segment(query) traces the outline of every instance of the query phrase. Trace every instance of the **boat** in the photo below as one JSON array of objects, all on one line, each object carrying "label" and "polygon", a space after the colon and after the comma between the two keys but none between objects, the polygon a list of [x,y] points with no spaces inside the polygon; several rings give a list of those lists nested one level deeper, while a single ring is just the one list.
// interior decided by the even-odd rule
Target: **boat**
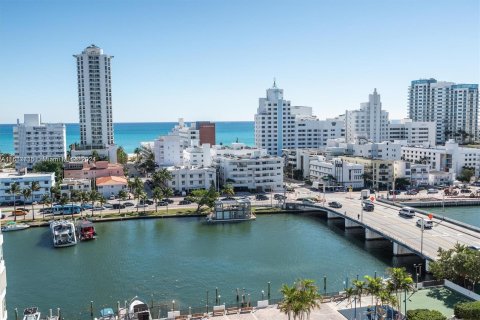
[{"label": "boat", "polygon": [[84,219],[79,221],[76,226],[78,239],[81,241],[84,241],[96,239],[96,233],[95,228],[92,222],[88,220]]},{"label": "boat", "polygon": [[128,306],[119,310],[119,315],[118,319],[123,320],[152,320],[152,318],[148,305],[134,297]]},{"label": "boat", "polygon": [[249,199],[244,198],[240,198],[231,200],[230,199],[224,200],[215,201],[214,211],[208,215],[207,214],[206,221],[208,223],[217,223],[238,222],[255,220],[256,217],[251,210],[251,203]]},{"label": "boat", "polygon": [[4,232],[17,231],[26,229],[30,227],[30,225],[23,223],[17,223],[13,221],[9,221],[11,222],[7,222],[4,226],[1,227],[1,231]]},{"label": "boat", "polygon": [[75,232],[75,228],[73,223],[69,221],[63,220],[58,220],[50,223],[50,227],[52,234],[52,238],[54,247],[63,247],[72,246],[77,244],[77,240]]},{"label": "boat", "polygon": [[100,310],[100,316],[99,318],[95,318],[95,320],[117,320],[118,318],[116,317],[114,312],[112,308],[104,308]]},{"label": "boat", "polygon": [[41,314],[38,310],[38,308],[36,307],[29,307],[31,308],[26,308],[23,313],[23,320],[40,320]]}]

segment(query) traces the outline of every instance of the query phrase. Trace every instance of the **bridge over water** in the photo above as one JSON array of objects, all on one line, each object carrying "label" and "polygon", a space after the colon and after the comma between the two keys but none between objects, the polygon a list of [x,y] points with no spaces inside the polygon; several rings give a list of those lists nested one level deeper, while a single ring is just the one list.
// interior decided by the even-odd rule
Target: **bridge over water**
[{"label": "bridge over water", "polygon": [[317,210],[326,214],[329,219],[343,219],[345,223],[345,229],[356,228],[364,228],[366,240],[387,239],[393,243],[393,255],[402,255],[415,254],[425,259],[427,270],[429,261],[437,259],[438,248],[449,249],[458,243],[470,246],[480,246],[480,228],[468,225],[449,219],[436,216],[432,219],[434,225],[432,229],[426,229],[422,232],[421,228],[416,225],[417,220],[421,218],[428,219],[427,213],[418,210],[414,218],[405,218],[398,215],[400,206],[383,202],[375,201],[375,209],[371,212],[362,211],[361,204],[358,193],[353,194],[343,193],[329,193],[327,197],[327,202],[336,201],[342,204],[342,208],[337,209],[329,207],[327,203],[306,204],[296,201],[289,201],[284,205],[288,208],[294,208],[302,210]]}]

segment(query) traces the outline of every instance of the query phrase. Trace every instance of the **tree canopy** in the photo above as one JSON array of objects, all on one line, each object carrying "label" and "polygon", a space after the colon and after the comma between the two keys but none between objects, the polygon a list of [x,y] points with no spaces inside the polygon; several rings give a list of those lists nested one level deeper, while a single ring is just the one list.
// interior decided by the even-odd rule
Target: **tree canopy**
[{"label": "tree canopy", "polygon": [[57,182],[62,180],[63,178],[63,162],[52,160],[44,160],[46,161],[37,162],[33,167],[33,172],[54,172],[55,174],[55,178]]}]

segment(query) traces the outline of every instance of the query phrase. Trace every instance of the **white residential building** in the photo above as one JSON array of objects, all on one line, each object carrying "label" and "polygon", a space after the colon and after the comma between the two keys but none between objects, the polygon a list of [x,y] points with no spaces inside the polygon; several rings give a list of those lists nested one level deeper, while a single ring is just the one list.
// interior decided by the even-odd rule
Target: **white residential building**
[{"label": "white residential building", "polygon": [[172,135],[177,135],[188,140],[192,141],[192,145],[198,145],[200,140],[200,130],[196,127],[195,123],[191,123],[189,127],[186,125],[183,118],[179,118],[178,124],[174,126],[169,134]]},{"label": "white residential building", "polygon": [[424,186],[428,185],[429,181],[429,172],[428,165],[424,164],[417,164],[407,161],[400,160],[394,162],[394,178],[404,178],[410,181],[410,186]]},{"label": "white residential building", "polygon": [[156,164],[161,167],[170,166],[178,166],[183,165],[183,160],[184,150],[189,147],[191,142],[187,139],[178,135],[166,135],[164,136],[160,136],[158,139],[154,140],[154,146],[153,150]]},{"label": "white residential building", "polygon": [[229,145],[216,145],[212,147],[212,155],[214,158],[216,157],[228,155],[233,156],[253,156],[257,152],[265,153],[265,149],[254,147],[247,146],[245,143],[232,143]]},{"label": "white residential building", "polygon": [[388,140],[392,142],[398,140],[404,140],[410,145],[422,145],[427,147],[436,145],[436,123],[432,122],[414,121],[410,119],[403,119],[401,120],[394,120],[390,121],[389,126],[389,135]]},{"label": "white residential building", "polygon": [[284,149],[283,157],[286,170],[289,170],[288,175],[293,176],[294,175],[293,170],[300,170],[304,179],[308,178],[310,174],[310,161],[316,158],[316,156],[324,154],[325,153],[318,149],[309,149],[298,148],[294,149]]},{"label": "white residential building", "polygon": [[168,183],[170,188],[178,192],[186,192],[197,189],[208,189],[212,184],[215,185],[217,180],[216,169],[213,167],[207,167],[173,166],[171,167],[167,167],[167,169],[172,175],[172,179]]},{"label": "white residential building", "polygon": [[81,148],[90,149],[104,149],[108,146],[114,144],[114,140],[112,112],[111,62],[112,56],[104,54],[102,49],[92,44],[85,49],[81,54],[74,55],[77,62],[78,93],[79,111],[80,135],[80,142]]},{"label": "white residential building", "polygon": [[359,156],[363,157],[376,159],[395,160],[401,160],[401,150],[402,144],[386,141],[385,142],[375,143],[353,144],[346,144],[347,146],[346,150],[352,150],[354,156]]},{"label": "white residential building", "polygon": [[283,89],[279,89],[274,81],[273,87],[268,89],[266,93],[266,98],[260,98],[257,112],[255,115],[255,145],[259,148],[266,149],[269,154],[273,155],[282,156],[283,149],[302,148],[316,148],[325,146],[327,138],[336,138],[344,136],[344,122],[340,119],[334,119],[320,120],[316,117],[312,115],[312,108],[304,106],[291,106],[291,102],[283,98]]},{"label": "white residential building", "polygon": [[124,177],[120,176],[107,176],[105,177],[100,177],[95,179],[95,183],[97,190],[103,197],[108,198],[112,197],[117,197],[121,190],[127,191],[128,184],[128,180]]},{"label": "white residential building", "polygon": [[65,197],[70,197],[70,195],[72,191],[81,192],[89,192],[91,191],[91,187],[92,181],[89,179],[80,179],[66,178],[62,180],[62,181],[59,185],[61,194],[67,196]]},{"label": "white residential building", "polygon": [[436,122],[436,143],[441,144],[448,140],[453,138],[458,142],[464,142],[477,141],[479,138],[479,129],[478,116],[479,118],[478,84],[456,84],[452,82],[439,82],[432,78],[412,81],[409,90],[408,106],[409,110],[409,118],[415,121],[423,121]]},{"label": "white residential building", "polygon": [[40,114],[25,114],[23,124],[17,118],[17,125],[13,127],[13,134],[15,154],[15,165],[17,170],[25,168],[32,169],[34,164],[41,161],[54,159],[61,162],[66,159],[66,132],[65,125],[61,123],[42,123]]},{"label": "white residential building", "polygon": [[[13,203],[14,199],[14,195],[9,193],[12,183],[18,183],[21,190],[31,187],[32,182],[38,182],[39,187],[40,187],[38,191],[33,192],[33,201],[40,201],[44,195],[50,196],[50,188],[55,185],[55,173],[26,173],[26,174],[14,172],[0,172],[0,203]],[[32,201],[32,196],[28,199],[24,199],[22,195],[20,194],[15,196],[15,200],[22,200],[28,203]]]},{"label": "white residential building", "polygon": [[215,158],[219,173],[219,178],[222,185],[231,184],[235,189],[244,190],[254,190],[259,192],[266,191],[276,191],[283,190],[283,158],[281,157],[268,155],[266,150],[255,150],[251,156],[240,156],[225,154]]},{"label": "white residential building", "polygon": [[3,252],[3,235],[0,231],[0,320],[6,320],[8,319],[8,315],[6,303],[6,290],[7,286],[6,269]]},{"label": "white residential building", "polygon": [[444,146],[439,146],[428,148],[422,147],[406,146],[402,147],[402,159],[415,163],[423,163],[428,165],[430,171],[440,171],[453,173],[453,178],[460,174],[463,167],[475,168],[475,175],[478,176],[480,172],[480,149],[472,148],[460,147],[453,139],[446,142]]},{"label": "white residential building", "polygon": [[353,142],[360,139],[372,142],[382,142],[388,140],[388,112],[382,110],[382,105],[380,100],[380,96],[374,88],[374,93],[369,95],[369,101],[360,105],[360,109],[345,112],[345,136],[347,142]]},{"label": "white residential building", "polygon": [[183,150],[183,164],[187,166],[208,167],[212,165],[212,150],[210,144],[206,143],[199,147],[200,146],[189,147]]},{"label": "white residential building", "polygon": [[363,176],[364,170],[364,166],[360,164],[351,163],[339,158],[335,158],[329,161],[323,156],[318,156],[314,159],[310,160],[310,179],[312,182],[319,181],[323,183],[326,179],[329,179],[328,185],[342,186],[347,188],[351,187],[355,189],[359,189],[364,187],[364,181]]}]

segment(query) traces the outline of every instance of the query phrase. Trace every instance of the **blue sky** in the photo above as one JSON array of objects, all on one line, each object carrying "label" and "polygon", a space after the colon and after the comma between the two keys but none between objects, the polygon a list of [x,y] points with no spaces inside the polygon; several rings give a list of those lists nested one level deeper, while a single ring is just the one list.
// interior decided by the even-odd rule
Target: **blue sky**
[{"label": "blue sky", "polygon": [[78,122],[75,60],[71,54],[79,53],[92,42],[114,57],[112,68],[114,122],[173,121],[180,117],[190,120],[253,120],[259,98],[272,83],[273,76],[292,104],[311,106],[320,118],[331,117],[357,107],[375,87],[382,96],[383,107],[395,118],[406,117],[407,87],[412,79],[433,77],[437,79],[462,83],[478,83],[480,75],[480,2],[476,0],[443,1],[387,0],[318,1],[206,0],[147,1],[67,0],[1,0],[0,5],[0,74],[0,123],[13,123],[25,113],[40,112],[46,122]]}]

